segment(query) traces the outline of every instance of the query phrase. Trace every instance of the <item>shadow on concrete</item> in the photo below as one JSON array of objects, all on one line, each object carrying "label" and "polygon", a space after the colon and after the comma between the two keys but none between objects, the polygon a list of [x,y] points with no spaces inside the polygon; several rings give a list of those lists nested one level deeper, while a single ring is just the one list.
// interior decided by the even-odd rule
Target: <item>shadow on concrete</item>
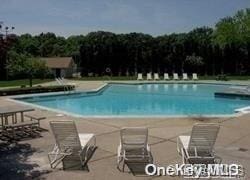
[{"label": "shadow on concrete", "polygon": [[85,163],[83,164],[81,163],[80,158],[79,156],[75,155],[70,155],[65,157],[62,161],[63,165],[63,169],[66,170],[80,170],[88,172],[90,171],[88,165],[89,160],[91,159],[95,152],[97,148],[96,146],[92,151],[89,151],[86,155],[87,158]]},{"label": "shadow on concrete", "polygon": [[0,140],[7,142],[14,142],[12,143],[19,141],[32,139],[36,138],[40,138],[43,137],[42,134],[42,132],[48,132],[48,130],[43,128],[39,128],[41,127],[37,128],[31,132],[29,129],[25,128],[15,129],[15,135],[14,137],[10,130],[8,133],[2,130],[1,133]]},{"label": "shadow on concrete", "polygon": [[32,163],[27,162],[29,156],[31,156],[36,150],[29,145],[31,144],[10,144],[2,142],[2,144],[0,141],[0,179],[6,179],[4,180],[11,179],[16,179],[20,180],[25,179],[37,179],[35,178],[43,179],[39,176],[41,176],[50,172],[49,171],[45,171],[40,169],[38,164]]},{"label": "shadow on concrete", "polygon": [[148,162],[139,163],[133,162],[127,162],[126,164],[130,171],[134,176],[148,176],[145,171],[145,168],[148,163]]},{"label": "shadow on concrete", "polygon": [[[152,164],[153,162],[153,157],[151,153],[150,152],[150,157],[143,160],[138,161],[134,160],[126,161],[125,164],[128,168],[131,173],[135,176],[149,176],[146,173],[145,168],[148,164]],[[149,170],[150,172],[150,169]]]}]

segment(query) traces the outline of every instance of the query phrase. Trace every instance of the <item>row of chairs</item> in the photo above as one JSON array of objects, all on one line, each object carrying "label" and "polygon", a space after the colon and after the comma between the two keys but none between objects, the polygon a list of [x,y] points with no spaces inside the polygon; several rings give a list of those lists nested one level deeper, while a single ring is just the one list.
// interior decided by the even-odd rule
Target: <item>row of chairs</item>
[{"label": "row of chairs", "polygon": [[[78,134],[76,126],[74,121],[51,121],[50,124],[56,143],[53,151],[48,154],[51,166],[53,168],[55,167],[54,164],[57,164],[58,160],[63,162],[63,169],[65,166],[65,159],[69,159],[74,157],[78,157],[78,161],[80,161],[81,166],[86,165],[87,161],[87,152],[83,152],[86,151],[92,150],[96,147],[95,144],[95,134]],[[177,151],[181,156],[184,164],[204,164],[220,163],[221,159],[215,155],[214,150],[214,145],[216,141],[220,126],[217,124],[205,123],[203,124],[195,124],[192,129],[191,135],[187,136],[179,136],[177,139]],[[129,162],[133,162],[140,163],[142,162],[153,163],[153,157],[151,153],[150,147],[148,143],[148,128],[144,127],[127,127],[121,129],[120,134],[120,143],[118,147],[117,154],[117,167],[119,170],[122,163],[122,169],[124,172],[125,163],[127,166]]]},{"label": "row of chairs", "polygon": [[[146,79],[149,80],[160,80],[159,74],[158,73],[154,73],[154,78],[152,78],[152,74],[151,73],[147,73],[147,75]],[[173,73],[173,80],[180,80],[179,75],[177,73]],[[182,76],[182,80],[189,80],[189,78],[187,74],[188,73],[183,73]],[[166,80],[170,80],[169,74],[168,73],[164,73],[163,79]],[[143,79],[143,75],[142,73],[138,73],[137,81],[138,80],[145,80]],[[198,78],[197,73],[193,73],[192,76],[192,80],[198,80]]]}]

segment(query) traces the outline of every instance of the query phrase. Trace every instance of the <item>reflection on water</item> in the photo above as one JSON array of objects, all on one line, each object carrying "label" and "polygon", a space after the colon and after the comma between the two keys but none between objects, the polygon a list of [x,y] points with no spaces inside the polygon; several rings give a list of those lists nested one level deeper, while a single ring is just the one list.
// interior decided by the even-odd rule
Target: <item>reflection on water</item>
[{"label": "reflection on water", "polygon": [[153,85],[149,84],[147,85],[146,86],[148,91],[151,91],[151,86]]},{"label": "reflection on water", "polygon": [[197,89],[197,84],[193,84],[192,87],[193,91],[196,91]]},{"label": "reflection on water", "polygon": [[164,90],[167,91],[168,91],[169,86],[167,85],[169,84],[164,84]]},{"label": "reflection on water", "polygon": [[137,87],[138,91],[142,91],[143,90],[143,86],[141,85],[136,86],[138,87],[138,89]]},{"label": "reflection on water", "polygon": [[154,84],[154,90],[157,91],[159,87],[159,85],[158,84]]},{"label": "reflection on water", "polygon": [[186,91],[188,86],[187,84],[183,84],[182,87],[183,87],[183,91]]},{"label": "reflection on water", "polygon": [[174,84],[173,87],[175,91],[177,91],[179,86],[178,84]]}]

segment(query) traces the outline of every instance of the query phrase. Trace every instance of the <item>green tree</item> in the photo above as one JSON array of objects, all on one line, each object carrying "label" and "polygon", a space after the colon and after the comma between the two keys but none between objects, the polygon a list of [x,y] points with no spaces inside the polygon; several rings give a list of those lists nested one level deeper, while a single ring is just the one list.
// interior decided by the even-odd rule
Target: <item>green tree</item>
[{"label": "green tree", "polygon": [[[196,28],[189,32],[185,33],[180,33],[168,34],[156,37],[141,33],[117,34],[110,32],[99,31],[90,33],[85,36],[81,35],[76,35],[66,38],[57,36],[53,33],[45,33],[35,36],[27,34],[19,36],[17,41],[11,50],[17,52],[19,55],[23,54],[30,57],[39,57],[68,56],[72,56],[75,61],[82,68],[82,74],[86,75],[90,73],[97,75],[105,75],[107,66],[111,69],[113,75],[135,74],[137,72],[148,72],[152,71],[161,73],[166,72],[172,73],[173,72],[182,73],[184,68],[191,72],[192,70],[191,65],[186,63],[186,57],[193,57],[193,53],[197,57],[202,57],[203,65],[199,67],[200,74],[215,75],[220,73],[235,74],[250,74],[250,9],[245,9],[237,12],[234,16],[221,19],[216,25],[214,29],[207,27],[202,27]],[[3,58],[3,53],[0,54]]]},{"label": "green tree", "polygon": [[23,54],[19,54],[13,51],[10,51],[8,54],[9,58],[7,64],[7,68],[9,77],[14,79],[29,78],[31,81],[31,87],[32,85],[32,78],[45,78],[49,73],[48,69],[44,62],[36,58],[28,56]]},{"label": "green tree", "polygon": [[214,33],[214,43],[220,46],[222,52],[221,65],[222,72],[229,72],[237,74],[241,74],[244,69],[248,70],[249,64],[249,53],[250,27],[250,9],[245,9],[247,10],[242,10],[237,12],[235,16],[221,19],[216,25]]}]

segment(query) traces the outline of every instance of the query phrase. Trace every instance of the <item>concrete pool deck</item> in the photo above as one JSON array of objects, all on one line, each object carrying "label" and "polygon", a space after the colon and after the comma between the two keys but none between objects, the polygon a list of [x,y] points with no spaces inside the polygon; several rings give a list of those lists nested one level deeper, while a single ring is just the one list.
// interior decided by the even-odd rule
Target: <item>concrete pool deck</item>
[{"label": "concrete pool deck", "polygon": [[[213,122],[220,123],[221,127],[215,147],[217,154],[223,159],[222,163],[238,163],[244,166],[246,173],[246,179],[250,179],[250,113],[239,117],[221,118],[134,118],[102,118],[77,118],[70,116],[58,116],[57,113],[45,110],[36,109],[36,113],[46,116],[48,118],[41,122],[41,127],[47,130],[41,133],[42,137],[19,141],[17,145],[8,145],[0,141],[0,179],[24,178],[26,173],[26,178],[53,179],[67,180],[68,179],[84,179],[91,180],[130,179],[181,179],[181,177],[171,177],[167,176],[159,177],[135,176],[126,169],[125,173],[118,171],[116,167],[116,153],[119,142],[119,130],[125,126],[145,126],[149,128],[149,141],[154,159],[154,163],[160,166],[165,166],[177,163],[181,164],[181,159],[176,150],[176,138],[180,135],[190,133],[193,124],[200,122]],[[57,169],[51,169],[48,162],[47,153],[53,149],[54,141],[49,126],[49,122],[55,120],[75,120],[79,133],[95,133],[97,140],[97,148],[92,157],[88,163],[89,172],[85,171],[62,171],[59,165]],[[93,81],[89,82],[83,81],[78,82],[78,89],[85,90],[95,89],[106,83],[101,81]],[[0,107],[16,104],[15,102],[8,101],[6,97],[0,97]]]}]

